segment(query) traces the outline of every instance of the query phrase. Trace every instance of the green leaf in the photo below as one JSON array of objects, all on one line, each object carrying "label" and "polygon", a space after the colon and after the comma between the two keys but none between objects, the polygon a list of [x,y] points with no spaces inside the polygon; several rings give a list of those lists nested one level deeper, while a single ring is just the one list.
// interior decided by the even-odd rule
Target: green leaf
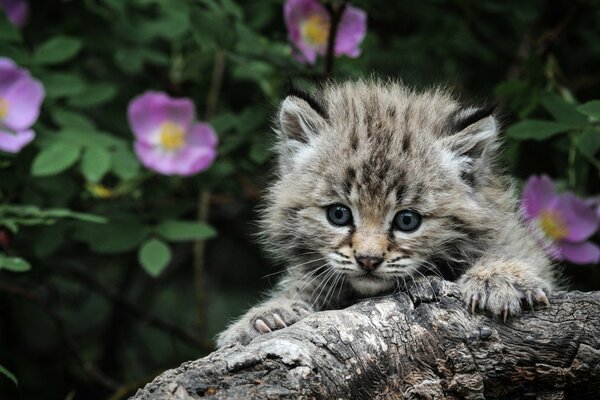
[{"label": "green leaf", "polygon": [[84,151],[81,163],[81,171],[88,181],[93,182],[99,182],[109,170],[111,166],[111,156],[103,147],[89,147]]},{"label": "green leaf", "polygon": [[0,374],[5,376],[15,384],[15,386],[18,386],[18,381],[14,374],[13,374],[1,365],[0,366]]},{"label": "green leaf", "polygon": [[112,163],[112,171],[120,178],[125,180],[130,179],[138,175],[140,170],[140,166],[132,151],[129,148],[121,147],[113,154]]},{"label": "green leaf", "polygon": [[216,231],[209,225],[205,223],[199,222],[168,220],[163,222],[156,227],[156,232],[169,241],[179,241],[202,240],[211,238],[216,236]]},{"label": "green leaf", "polygon": [[591,129],[587,129],[578,136],[577,146],[581,153],[589,157],[593,157],[597,152],[600,148],[600,131]]},{"label": "green leaf", "polygon": [[55,73],[42,75],[40,79],[42,80],[48,98],[53,98],[68,97],[80,94],[84,91],[85,87],[84,81],[76,75],[64,73]]},{"label": "green leaf", "polygon": [[6,17],[0,15],[0,41],[11,42],[17,42],[21,40],[21,36],[20,32],[15,25],[12,24]]},{"label": "green leaf", "polygon": [[260,165],[264,164],[272,155],[271,147],[265,143],[260,141],[257,141],[251,146],[249,156],[251,160]]},{"label": "green leaf", "polygon": [[61,142],[86,147],[92,147],[97,146],[106,148],[111,147],[117,148],[128,145],[124,139],[116,137],[108,133],[102,131],[98,131],[94,129],[90,130],[81,127],[79,128],[67,128],[60,131],[53,139],[56,142]]},{"label": "green leaf", "polygon": [[162,3],[167,6],[163,6],[161,14],[156,20],[148,21],[141,25],[139,33],[146,39],[150,39],[156,37],[161,37],[173,40],[183,36],[189,29],[189,11],[188,7],[180,3],[178,8],[170,6],[166,3]]},{"label": "green leaf", "polygon": [[57,174],[67,169],[77,162],[80,156],[81,148],[79,146],[67,143],[60,142],[51,145],[43,150],[35,157],[31,169],[32,176],[45,176]]},{"label": "green leaf", "polygon": [[41,211],[41,215],[56,218],[71,218],[82,221],[87,222],[95,223],[99,223],[103,224],[107,222],[106,218],[101,216],[85,213],[77,212],[66,209],[49,209]]},{"label": "green leaf", "polygon": [[578,107],[578,110],[583,113],[591,117],[598,119],[600,119],[600,100],[594,100],[589,102],[588,102]]},{"label": "green leaf", "polygon": [[216,11],[211,11],[195,9],[190,15],[191,21],[190,29],[197,44],[202,47],[214,47],[231,48],[235,44],[236,38],[235,29],[223,29],[224,26],[232,26],[232,22],[225,13]]},{"label": "green leaf", "polygon": [[162,241],[157,239],[150,239],[143,244],[138,253],[138,260],[147,273],[154,277],[158,276],[166,267],[171,259],[172,256],[171,251],[168,245]]},{"label": "green leaf", "polygon": [[21,258],[17,257],[7,257],[0,254],[0,269],[4,269],[13,272],[25,272],[31,269],[30,264],[25,260]]},{"label": "green leaf", "polygon": [[114,98],[118,91],[115,85],[107,83],[101,83],[99,84],[91,84],[86,88],[86,92],[84,93],[70,98],[69,104],[75,107],[83,108],[101,105],[109,101]]},{"label": "green leaf", "polygon": [[574,125],[585,125],[587,122],[587,118],[577,110],[576,105],[569,103],[559,96],[553,93],[542,93],[541,102],[544,107],[558,122],[562,122]]},{"label": "green leaf", "polygon": [[88,118],[82,114],[64,110],[56,110],[52,113],[52,117],[59,126],[63,128],[72,128],[85,131],[94,131],[95,127],[94,123]]},{"label": "green leaf", "polygon": [[148,228],[142,225],[138,221],[131,219],[116,221],[101,225],[92,225],[88,224],[79,226],[75,233],[75,237],[79,240],[86,242],[94,252],[102,254],[115,254],[130,251],[138,247],[146,237],[149,232]]},{"label": "green leaf", "polygon": [[522,140],[531,139],[537,140],[539,141],[547,139],[555,135],[566,131],[573,127],[572,125],[563,123],[541,120],[523,120],[511,126],[507,131],[507,135],[516,139]]},{"label": "green leaf", "polygon": [[43,43],[36,51],[34,55],[34,64],[47,65],[58,64],[69,60],[75,56],[82,48],[82,43],[79,39],[63,36],[56,36]]}]

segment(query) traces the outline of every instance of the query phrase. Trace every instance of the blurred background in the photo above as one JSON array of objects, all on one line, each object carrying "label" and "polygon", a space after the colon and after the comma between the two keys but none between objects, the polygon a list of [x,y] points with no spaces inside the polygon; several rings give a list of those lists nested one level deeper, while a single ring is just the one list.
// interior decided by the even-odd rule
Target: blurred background
[{"label": "blurred background", "polygon": [[[520,188],[531,176],[548,175],[559,193],[569,191],[596,211],[600,190],[598,150],[600,143],[600,29],[599,1],[495,0],[352,1],[118,0],[0,0],[0,134],[0,228],[0,399],[125,399],[163,370],[210,353],[215,335],[233,318],[253,304],[272,286],[282,268],[268,259],[255,240],[258,205],[273,168],[271,123],[279,101],[287,94],[288,78],[308,89],[330,77],[337,80],[373,77],[400,79],[417,89],[446,84],[470,102],[499,103],[504,130],[503,163]],[[154,115],[163,109],[145,109],[140,96],[151,91],[167,109],[176,97],[193,106],[209,140],[216,133],[218,145],[207,139],[199,146],[202,160],[185,170],[175,171],[165,162],[138,150]],[[560,262],[572,290],[600,290],[600,273],[592,250],[591,260],[565,259]],[[180,149],[185,130],[163,131],[162,146]],[[331,32],[339,33],[335,40],[347,41],[345,49],[330,41]],[[32,118],[10,117],[16,107]],[[595,233],[585,245],[599,241]],[[132,117],[136,103],[142,110]]]}]

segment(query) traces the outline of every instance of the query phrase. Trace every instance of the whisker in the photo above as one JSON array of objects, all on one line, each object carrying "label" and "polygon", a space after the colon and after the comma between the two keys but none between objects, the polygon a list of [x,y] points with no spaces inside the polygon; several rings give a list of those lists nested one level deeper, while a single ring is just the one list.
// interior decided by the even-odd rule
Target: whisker
[{"label": "whisker", "polygon": [[271,276],[295,270],[305,265],[309,264],[313,262],[317,262],[325,260],[328,257],[320,257],[322,258],[312,259],[310,260],[300,264],[285,268],[284,270],[269,274],[262,277],[261,279],[264,279]]},{"label": "whisker", "polygon": [[329,271],[326,267],[330,264],[325,263],[304,276],[299,280],[298,284],[302,284],[302,287],[299,288],[293,298],[296,298],[298,294],[302,292],[316,279],[321,275]]},{"label": "whisker", "polygon": [[[313,292],[314,293],[320,286],[321,288],[317,296],[316,296],[314,301],[312,302],[311,307],[312,309],[318,303],[321,295],[327,284],[331,278],[335,276],[335,274],[336,274],[334,270],[330,270],[330,273],[321,281],[317,287]],[[323,304],[319,304],[319,308],[321,308]]]}]

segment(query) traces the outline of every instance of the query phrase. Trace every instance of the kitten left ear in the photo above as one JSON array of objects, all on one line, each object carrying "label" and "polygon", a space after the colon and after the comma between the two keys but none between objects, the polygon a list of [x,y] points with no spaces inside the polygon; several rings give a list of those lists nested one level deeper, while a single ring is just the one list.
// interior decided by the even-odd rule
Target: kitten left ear
[{"label": "kitten left ear", "polygon": [[449,122],[449,134],[442,139],[445,145],[451,149],[451,151],[460,156],[469,158],[473,163],[489,154],[494,154],[498,147],[498,124],[493,114],[495,109],[494,108],[468,108],[455,113]]},{"label": "kitten left ear", "polygon": [[279,115],[280,135],[280,140],[284,141],[291,140],[305,144],[309,142],[311,138],[317,136],[324,123],[323,119],[315,109],[304,99],[294,96],[288,96],[283,102],[281,106]]}]

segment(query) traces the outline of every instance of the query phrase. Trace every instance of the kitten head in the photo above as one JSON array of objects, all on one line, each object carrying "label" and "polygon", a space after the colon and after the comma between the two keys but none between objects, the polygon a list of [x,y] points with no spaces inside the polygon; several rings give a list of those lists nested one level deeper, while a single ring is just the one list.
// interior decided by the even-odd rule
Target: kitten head
[{"label": "kitten head", "polygon": [[497,123],[489,110],[462,106],[446,91],[438,90],[416,93],[398,84],[357,82],[327,86],[317,99],[296,94],[287,97],[281,105],[277,129],[278,175],[269,192],[263,221],[268,244],[273,253],[304,269],[324,268],[342,276],[359,294],[370,295],[385,292],[410,277],[435,269],[436,273],[452,274],[452,266],[478,254],[487,237],[489,221],[489,188],[496,186],[492,166],[497,149]]}]

